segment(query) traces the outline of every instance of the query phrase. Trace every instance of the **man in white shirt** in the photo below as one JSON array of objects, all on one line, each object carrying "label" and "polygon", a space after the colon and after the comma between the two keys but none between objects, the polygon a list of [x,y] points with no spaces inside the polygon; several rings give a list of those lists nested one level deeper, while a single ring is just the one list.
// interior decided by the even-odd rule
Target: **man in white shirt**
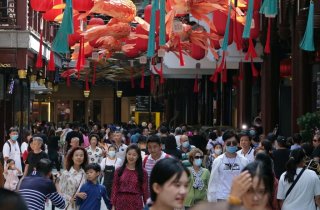
[{"label": "man in white shirt", "polygon": [[122,159],[120,160],[124,161],[126,157],[125,158],[126,153],[127,145],[123,144],[122,142],[122,138],[123,134],[119,131],[115,131],[113,135],[113,139],[115,143],[116,144],[114,144],[117,149],[116,152],[116,157]]},{"label": "man in white shirt", "polygon": [[248,159],[249,163],[254,161],[254,150],[251,146],[251,137],[249,133],[247,132],[242,132],[240,135],[240,146],[242,149],[238,151],[237,150],[237,154],[242,156]]},{"label": "man in white shirt", "polygon": [[9,132],[10,139],[4,143],[3,148],[4,166],[5,167],[6,167],[6,163],[8,159],[13,159],[15,162],[16,167],[21,171],[22,171],[21,156],[20,146],[19,145],[17,141],[19,136],[18,130],[14,128],[10,129],[10,134]]},{"label": "man in white shirt", "polygon": [[231,189],[232,181],[235,176],[239,175],[243,168],[248,164],[248,160],[242,156],[241,156],[236,153],[238,148],[237,147],[238,143],[236,135],[233,131],[229,130],[223,134],[223,140],[225,143],[226,148],[226,152],[218,157],[213,161],[211,173],[209,182],[208,187],[208,202],[215,202],[220,201],[227,200]]}]

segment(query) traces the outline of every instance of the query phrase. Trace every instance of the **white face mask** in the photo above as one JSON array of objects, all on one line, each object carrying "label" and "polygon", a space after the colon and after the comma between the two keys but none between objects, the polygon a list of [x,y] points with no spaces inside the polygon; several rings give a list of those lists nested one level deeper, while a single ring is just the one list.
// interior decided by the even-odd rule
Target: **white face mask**
[{"label": "white face mask", "polygon": [[216,149],[214,150],[215,154],[220,155],[222,153],[222,149]]},{"label": "white face mask", "polygon": [[108,156],[111,158],[114,158],[116,154],[116,152],[112,150],[108,152]]}]

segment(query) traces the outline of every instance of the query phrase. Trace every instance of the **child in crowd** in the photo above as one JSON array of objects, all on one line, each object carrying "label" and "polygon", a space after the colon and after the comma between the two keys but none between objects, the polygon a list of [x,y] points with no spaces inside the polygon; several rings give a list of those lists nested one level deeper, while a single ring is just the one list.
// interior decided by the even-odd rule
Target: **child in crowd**
[{"label": "child in crowd", "polygon": [[81,205],[79,210],[100,210],[101,204],[101,197],[103,198],[106,205],[108,204],[106,188],[102,185],[98,183],[98,176],[99,178],[101,172],[101,168],[99,164],[95,163],[91,163],[85,167],[85,171],[87,176],[87,183],[85,183],[80,189],[80,190],[79,194],[82,195],[77,197],[77,205]]},{"label": "child in crowd", "polygon": [[22,174],[22,173],[15,165],[15,161],[12,159],[8,159],[7,162],[6,166],[4,169],[4,176],[6,180],[4,185],[4,189],[5,188],[9,190],[15,191],[17,187],[19,180],[18,176],[21,176]]}]

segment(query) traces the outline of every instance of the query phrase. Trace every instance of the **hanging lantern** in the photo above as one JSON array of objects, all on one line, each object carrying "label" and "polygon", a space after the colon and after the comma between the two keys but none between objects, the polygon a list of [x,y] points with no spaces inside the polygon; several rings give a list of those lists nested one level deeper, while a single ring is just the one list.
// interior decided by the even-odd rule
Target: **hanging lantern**
[{"label": "hanging lantern", "polygon": [[62,14],[63,10],[61,8],[57,9],[54,9],[54,6],[58,5],[63,4],[63,0],[54,0],[53,4],[53,8],[47,11],[43,14],[43,19],[45,19],[47,21],[55,21],[55,18],[58,16]]},{"label": "hanging lantern", "polygon": [[206,54],[205,48],[204,50],[202,47],[201,47],[197,45],[192,43],[191,46],[191,54],[190,54],[193,59],[200,60],[204,58]]},{"label": "hanging lantern", "polygon": [[[140,54],[140,53],[136,46],[131,49],[126,50],[128,51],[124,51],[124,55],[128,57],[129,58],[134,58],[139,56]],[[129,40],[129,39],[124,43],[129,44],[135,44],[136,42],[136,40],[134,39]]]},{"label": "hanging lantern", "polygon": [[90,90],[84,90],[83,93],[84,93],[84,97],[87,98],[88,98],[90,94]]},{"label": "hanging lantern", "polygon": [[[148,39],[139,38],[139,36],[136,40],[136,48],[142,52],[143,52],[147,51],[148,47]],[[136,34],[144,35],[148,35],[148,31],[144,30],[142,26],[143,25],[138,24],[136,27]]]},{"label": "hanging lantern", "polygon": [[51,0],[30,0],[30,4],[32,9],[41,13],[43,13],[51,9],[52,9],[53,5],[53,1]]},{"label": "hanging lantern", "polygon": [[284,78],[286,77],[290,77],[292,74],[292,69],[291,60],[292,62],[291,58],[287,58],[280,61],[280,77]]},{"label": "hanging lantern", "polygon": [[19,79],[25,79],[27,75],[27,70],[23,69],[19,69],[18,72]]},{"label": "hanging lantern", "polygon": [[[218,10],[217,10],[213,12],[213,23],[215,26],[217,30],[217,34],[221,36],[223,36],[225,33],[228,16],[224,13]],[[230,23],[229,35],[229,39],[233,37],[233,20],[231,20]]]},{"label": "hanging lantern", "polygon": [[80,13],[84,13],[88,11],[93,7],[94,3],[92,0],[73,0],[72,5],[73,3],[73,9],[74,9],[80,12]]}]

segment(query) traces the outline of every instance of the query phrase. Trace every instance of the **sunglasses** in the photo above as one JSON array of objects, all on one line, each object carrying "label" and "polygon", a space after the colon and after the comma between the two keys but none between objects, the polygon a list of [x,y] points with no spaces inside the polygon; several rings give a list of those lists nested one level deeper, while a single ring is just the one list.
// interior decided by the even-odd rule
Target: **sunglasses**
[{"label": "sunglasses", "polygon": [[237,144],[237,141],[228,141],[227,143],[226,141],[226,146],[232,146],[230,145],[237,146],[238,142]]},{"label": "sunglasses", "polygon": [[205,157],[203,156],[195,156],[194,159],[203,159]]}]

